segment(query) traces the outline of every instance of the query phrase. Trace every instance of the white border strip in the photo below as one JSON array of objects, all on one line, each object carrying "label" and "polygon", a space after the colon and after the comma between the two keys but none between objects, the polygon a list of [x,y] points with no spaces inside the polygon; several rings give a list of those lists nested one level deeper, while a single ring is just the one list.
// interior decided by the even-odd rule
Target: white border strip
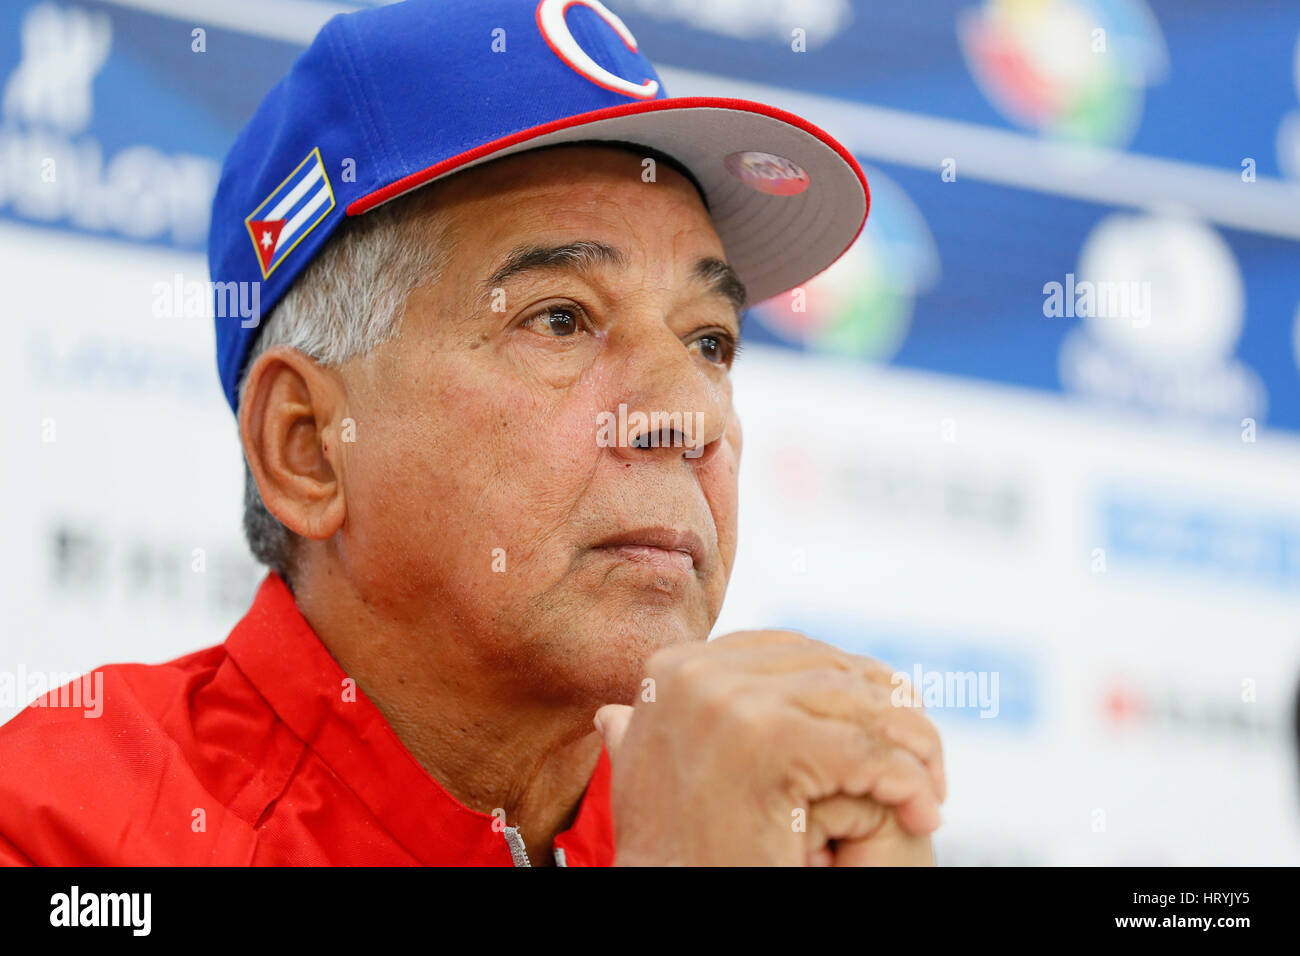
[{"label": "white border strip", "polygon": [[156,14],[198,26],[223,28],[247,34],[304,45],[309,45],[323,24],[336,14],[349,12],[378,4],[322,2],[315,0],[103,0],[111,5]]}]

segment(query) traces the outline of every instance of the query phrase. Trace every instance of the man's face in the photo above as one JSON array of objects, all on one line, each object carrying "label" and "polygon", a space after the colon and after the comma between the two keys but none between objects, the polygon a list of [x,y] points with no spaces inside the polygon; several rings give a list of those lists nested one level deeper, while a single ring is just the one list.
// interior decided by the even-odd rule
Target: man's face
[{"label": "man's face", "polygon": [[[732,407],[731,356],[740,334],[737,310],[718,274],[723,248],[694,186],[661,163],[654,182],[643,182],[641,157],[614,148],[562,147],[500,160],[433,185],[454,246],[440,278],[411,294],[399,336],[341,369],[358,435],[343,459],[347,520],[335,543],[370,605],[435,640],[464,642],[455,649],[469,663],[520,676],[522,685],[557,699],[628,700],[638,690],[644,659],[662,646],[705,639],[719,611],[735,555],[740,428]],[[619,447],[619,405],[631,440],[640,433],[634,413],[679,415],[654,433],[660,447]],[[519,254],[576,243],[584,256]]]}]

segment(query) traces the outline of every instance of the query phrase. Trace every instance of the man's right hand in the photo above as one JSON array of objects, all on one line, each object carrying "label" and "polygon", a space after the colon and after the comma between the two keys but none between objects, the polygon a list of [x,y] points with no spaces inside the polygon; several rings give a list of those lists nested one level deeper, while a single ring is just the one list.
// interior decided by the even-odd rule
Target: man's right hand
[{"label": "man's right hand", "polygon": [[649,662],[646,675],[653,679],[654,699],[602,707],[595,715],[612,762],[612,803],[619,865],[923,865],[933,863],[929,835],[940,825],[939,805],[947,794],[938,732],[918,706],[896,706],[899,690],[886,666],[789,631],[736,632],[704,644],[679,646],[659,652]]}]

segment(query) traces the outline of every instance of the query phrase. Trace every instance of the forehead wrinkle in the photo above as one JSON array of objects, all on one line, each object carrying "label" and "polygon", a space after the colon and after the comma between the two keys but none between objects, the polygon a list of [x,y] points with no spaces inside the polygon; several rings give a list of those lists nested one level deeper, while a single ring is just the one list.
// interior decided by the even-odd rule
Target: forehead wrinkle
[{"label": "forehead wrinkle", "polygon": [[531,271],[568,269],[580,272],[588,272],[602,266],[626,267],[630,258],[624,251],[606,243],[592,240],[576,240],[558,245],[546,246],[529,243],[521,244],[509,252],[503,262],[482,284],[478,299],[480,308],[493,291],[512,278]]},{"label": "forehead wrinkle", "polygon": [[[511,250],[502,263],[481,285],[477,306],[482,309],[495,290],[511,279],[532,271],[569,269],[580,272],[591,272],[602,266],[627,267],[630,257],[620,248],[595,240],[576,240],[558,245],[543,245],[524,243]],[[736,313],[738,322],[743,324],[743,312],[748,300],[747,290],[732,266],[722,259],[715,257],[703,257],[696,261],[691,274],[692,278],[705,284],[710,292],[727,300]]]}]

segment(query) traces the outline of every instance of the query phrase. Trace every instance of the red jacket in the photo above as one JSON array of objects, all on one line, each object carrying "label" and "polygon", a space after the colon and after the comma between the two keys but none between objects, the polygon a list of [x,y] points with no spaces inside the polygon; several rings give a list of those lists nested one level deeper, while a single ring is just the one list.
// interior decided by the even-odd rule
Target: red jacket
[{"label": "red jacket", "polygon": [[[358,688],[353,702],[344,701],[345,673],[306,623],[282,579],[271,573],[225,643],[160,665],[124,664],[102,667],[102,715],[92,718],[84,707],[30,705],[0,729],[0,863],[64,865],[511,865],[515,832],[457,802],[414,759],[376,708]],[[572,828],[556,837],[557,861],[570,865],[610,865],[614,855],[607,756],[603,751]],[[43,701],[58,704],[57,691]]]}]

